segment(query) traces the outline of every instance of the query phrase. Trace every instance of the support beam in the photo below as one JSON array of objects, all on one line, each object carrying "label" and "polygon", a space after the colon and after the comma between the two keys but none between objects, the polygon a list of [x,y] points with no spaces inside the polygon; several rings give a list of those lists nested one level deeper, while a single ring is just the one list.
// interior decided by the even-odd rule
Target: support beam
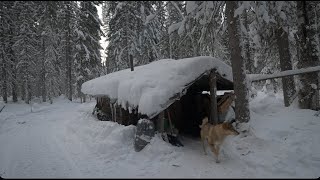
[{"label": "support beam", "polygon": [[157,129],[160,133],[164,132],[164,111],[163,111],[160,113],[159,114],[157,122]]},{"label": "support beam", "polygon": [[210,71],[210,75],[209,79],[210,85],[210,116],[209,123],[213,124],[214,125],[218,124],[218,120],[217,103],[216,94],[217,88],[216,79],[217,81],[216,73],[216,69],[214,69]]}]

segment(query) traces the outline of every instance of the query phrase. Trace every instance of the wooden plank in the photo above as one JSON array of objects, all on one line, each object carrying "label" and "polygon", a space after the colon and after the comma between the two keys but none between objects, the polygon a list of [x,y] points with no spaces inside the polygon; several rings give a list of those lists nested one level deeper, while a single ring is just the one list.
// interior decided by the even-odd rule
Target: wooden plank
[{"label": "wooden plank", "polygon": [[314,66],[316,67],[303,68],[296,70],[291,70],[283,71],[278,73],[270,74],[247,74],[248,80],[252,82],[256,81],[260,81],[264,80],[277,78],[289,76],[301,74],[314,72],[319,71],[320,71],[320,66]]},{"label": "wooden plank", "polygon": [[216,74],[216,70],[214,69],[212,70],[211,70],[209,78],[210,86],[210,100],[211,104],[210,117],[209,122],[214,125],[218,124],[218,119],[217,104],[217,100],[216,93],[217,89],[216,78],[217,78]]}]

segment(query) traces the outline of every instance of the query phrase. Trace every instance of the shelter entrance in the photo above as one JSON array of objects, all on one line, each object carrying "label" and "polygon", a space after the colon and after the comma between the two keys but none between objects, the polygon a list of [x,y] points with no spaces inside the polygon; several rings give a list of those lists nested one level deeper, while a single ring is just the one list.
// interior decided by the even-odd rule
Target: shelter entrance
[{"label": "shelter entrance", "polygon": [[[179,131],[179,134],[189,136],[196,137],[200,137],[200,129],[199,125],[201,125],[204,117],[210,118],[210,105],[211,107],[210,98],[210,94],[205,92],[210,92],[209,81],[208,76],[204,76],[194,83],[188,90],[186,94],[176,101],[168,108],[164,114],[165,119],[169,119],[169,114],[173,126]],[[217,82],[217,89],[222,90],[233,89],[232,86],[226,86],[225,83]],[[223,95],[216,95],[217,102],[221,103],[224,99],[223,100]],[[224,120],[223,115],[219,114],[219,120]]]}]

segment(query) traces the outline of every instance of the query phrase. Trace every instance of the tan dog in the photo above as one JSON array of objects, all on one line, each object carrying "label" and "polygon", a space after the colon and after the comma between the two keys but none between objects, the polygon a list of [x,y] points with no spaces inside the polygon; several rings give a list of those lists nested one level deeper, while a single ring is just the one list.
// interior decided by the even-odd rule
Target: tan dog
[{"label": "tan dog", "polygon": [[201,134],[201,139],[205,155],[206,153],[204,142],[206,139],[212,151],[215,154],[216,158],[216,163],[218,163],[220,162],[218,158],[220,149],[220,146],[223,142],[226,136],[231,135],[237,135],[239,134],[230,123],[226,122],[217,125],[213,125],[208,122],[208,118],[206,116],[203,120],[202,125],[198,126],[201,128],[200,136]]}]

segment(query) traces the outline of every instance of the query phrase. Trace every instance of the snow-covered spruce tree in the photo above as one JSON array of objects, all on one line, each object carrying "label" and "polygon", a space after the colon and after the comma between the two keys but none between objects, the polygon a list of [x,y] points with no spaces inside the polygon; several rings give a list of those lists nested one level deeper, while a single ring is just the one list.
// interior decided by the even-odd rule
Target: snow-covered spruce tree
[{"label": "snow-covered spruce tree", "polygon": [[[277,41],[278,50],[280,61],[280,65],[281,71],[291,70],[293,69],[292,64],[291,54],[289,44],[289,34],[292,29],[294,22],[295,11],[292,11],[292,9],[295,9],[295,3],[290,1],[283,2],[279,1],[279,2],[272,2],[273,7],[270,9],[277,10],[273,12],[275,19],[276,23],[275,28],[275,34]],[[282,86],[285,106],[288,107],[292,101],[292,97],[294,96],[295,92],[295,85],[293,76],[287,77],[282,77]]]},{"label": "snow-covered spruce tree", "polygon": [[254,68],[253,59],[251,54],[252,54],[251,42],[252,42],[249,35],[249,25],[252,21],[253,13],[252,14],[252,9],[247,7],[250,7],[250,3],[249,5],[248,2],[240,2],[242,3],[238,9],[241,8],[239,9],[243,8],[243,12],[241,13],[239,19],[240,17],[241,36],[242,46],[243,52],[243,56],[246,63],[246,72],[247,74],[254,73]]},{"label": "snow-covered spruce tree", "polygon": [[[251,2],[243,1],[239,7],[235,12],[241,16],[241,28],[242,36],[243,40],[241,46],[245,50],[243,56],[246,57],[246,65],[249,65],[247,72],[253,73],[257,73],[268,74],[280,71],[279,55],[275,37],[274,32],[276,23],[274,14],[270,11],[273,7],[270,2],[262,1]],[[267,91],[271,90],[275,92],[277,91],[278,85],[277,87],[278,82],[273,79],[265,82],[258,82],[253,84],[256,86],[263,86],[267,88]],[[247,13],[247,23],[245,17],[245,13]],[[246,50],[250,49],[250,53]],[[248,49],[248,42],[249,40],[249,47]]]},{"label": "snow-covered spruce tree", "polygon": [[[319,54],[316,41],[318,39],[316,30],[317,24],[316,18],[317,16],[316,9],[320,2],[312,1],[297,1],[298,21],[298,37],[299,49],[298,68],[304,68],[319,65],[319,58],[318,54]],[[318,87],[319,83],[319,79],[316,71],[313,73],[309,73],[300,75],[301,86],[299,90],[299,104],[301,108],[305,109],[309,109],[318,110],[319,108],[319,91]]]},{"label": "snow-covered spruce tree", "polygon": [[[261,50],[261,43],[265,42],[266,43],[272,45],[268,47],[264,53],[265,55],[272,54],[278,54],[277,58],[266,59],[264,62],[266,62],[268,67],[269,63],[276,65],[268,68],[273,70],[273,72],[278,70],[278,62],[280,62],[281,71],[290,70],[292,69],[292,65],[291,54],[289,47],[289,35],[294,25],[294,19],[295,11],[291,11],[294,9],[294,2],[280,2],[270,1],[268,2],[250,2],[242,2],[240,7],[237,10],[238,15],[242,12],[243,15],[247,10],[253,9],[255,17],[252,24],[256,27],[251,28],[249,34],[251,33],[253,39],[254,44]],[[291,76],[282,78],[283,89],[285,104],[285,106],[289,106],[291,99],[295,92],[295,87],[294,80],[293,76]],[[246,31],[246,27],[242,23],[241,27],[242,31]],[[256,31],[263,32],[265,33],[260,34]],[[248,35],[248,32],[243,33]],[[270,71],[266,73],[273,73]],[[275,79],[271,81],[276,82]]]},{"label": "snow-covered spruce tree", "polygon": [[1,71],[3,72],[1,73],[2,79],[2,93],[3,101],[7,103],[8,102],[7,97],[7,69],[8,59],[5,52],[5,43],[6,39],[5,34],[6,23],[6,19],[8,18],[7,14],[8,10],[6,8],[5,2],[1,1],[0,4],[0,13],[1,11],[0,18],[0,42],[1,40],[0,49]]},{"label": "snow-covered spruce tree", "polygon": [[184,26],[186,34],[191,37],[192,41],[192,46],[193,51],[197,51],[198,53],[194,53],[194,55],[207,55],[216,57],[223,60],[227,59],[226,53],[227,49],[222,42],[222,37],[225,31],[223,21],[223,10],[225,3],[224,1],[188,1],[186,5],[186,12],[187,14],[185,20],[181,22],[183,23],[179,29]]},{"label": "snow-covered spruce tree", "polygon": [[57,44],[58,40],[57,19],[57,15],[58,3],[54,1],[45,1],[47,2],[42,2],[38,5],[40,6],[38,14],[39,14],[39,26],[38,30],[39,36],[41,42],[40,47],[41,54],[39,59],[41,66],[39,75],[42,99],[43,102],[46,102],[48,96],[51,103],[52,101],[52,97],[56,94],[58,86],[59,78],[60,78],[58,72],[59,68],[55,67],[60,64],[58,64],[58,53]]},{"label": "snow-covered spruce tree", "polygon": [[245,62],[242,56],[240,44],[239,21],[239,16],[235,16],[235,11],[238,7],[237,2],[235,1],[226,1],[226,14],[227,18],[229,39],[231,54],[232,69],[233,75],[235,97],[235,109],[236,119],[240,122],[247,122],[250,120],[249,101],[248,91],[246,81],[245,66]]},{"label": "snow-covered spruce tree", "polygon": [[105,13],[107,17],[105,23],[108,29],[107,36],[109,43],[106,49],[107,59],[107,65],[111,71],[116,71],[130,67],[129,58],[131,54],[134,59],[134,65],[138,65],[145,64],[157,58],[158,50],[156,47],[160,37],[157,29],[159,25],[156,20],[145,24],[147,16],[154,12],[152,2],[136,1],[121,1],[123,2],[108,1],[106,5],[107,12]]},{"label": "snow-covered spruce tree", "polygon": [[[255,73],[269,73],[273,73],[272,69],[277,69],[278,65],[276,60],[278,55],[276,46],[275,45],[275,40],[273,37],[273,31],[270,27],[269,23],[271,19],[268,12],[269,8],[269,3],[265,1],[258,1],[256,2],[250,2],[250,6],[243,4],[242,12],[244,8],[252,9],[252,21],[249,25],[248,33],[250,38],[252,42],[254,65]],[[242,10],[240,8],[238,11]]]},{"label": "snow-covered spruce tree", "polygon": [[78,13],[79,9],[77,3],[73,1],[64,1],[59,3],[58,19],[59,31],[60,36],[58,46],[59,54],[60,54],[58,58],[61,64],[61,68],[63,72],[61,77],[66,79],[60,81],[63,91],[71,102],[73,97],[75,86],[75,81],[73,61],[74,57],[75,49],[75,34],[74,30],[75,30],[77,26],[79,21],[79,17]]},{"label": "snow-covered spruce tree", "polygon": [[160,31],[160,41],[157,45],[160,51],[160,55],[159,59],[168,58],[170,57],[170,53],[169,38],[168,27],[171,25],[167,23],[168,19],[168,14],[166,10],[166,6],[167,6],[169,2],[160,1],[156,1],[154,6],[155,8],[156,13],[155,16],[157,21],[159,21],[160,25],[159,29]]},{"label": "snow-covered spruce tree", "polygon": [[108,58],[108,65],[114,64],[115,69],[110,71],[117,71],[123,69],[129,68],[129,49],[133,43],[134,38],[134,32],[136,20],[137,20],[135,16],[131,11],[129,12],[130,6],[129,8],[130,3],[132,5],[136,2],[130,2],[124,1],[120,2],[112,1],[108,2],[108,11],[109,11],[108,15],[110,16],[108,24],[109,28],[107,35],[107,39],[109,43],[106,49]]},{"label": "snow-covered spruce tree", "polygon": [[113,34],[117,31],[115,24],[116,26],[116,21],[113,20],[113,19],[118,1],[105,1],[103,7],[102,6],[103,16],[103,22],[104,26],[103,29],[106,34],[106,41],[109,41],[108,45],[105,50],[105,54],[107,55],[106,60],[107,73],[113,72],[119,70],[118,65],[116,61],[116,52],[114,51],[117,51],[116,44],[110,44],[110,42],[117,35]]},{"label": "snow-covered spruce tree", "polygon": [[[159,43],[161,42],[163,35],[162,26],[160,20],[161,16],[160,11],[157,11],[153,6],[159,5],[157,3],[149,1],[144,1],[141,5],[141,9],[140,7],[141,13],[141,19],[143,23],[142,26],[142,30],[139,36],[139,37],[143,40],[139,41],[139,45],[141,48],[141,54],[140,54],[143,61],[139,62],[139,64],[146,64],[155,60],[157,60],[163,57],[161,53],[161,51],[159,47]],[[159,13],[159,15],[155,15],[155,13]]]},{"label": "snow-covered spruce tree", "polygon": [[59,78],[58,81],[58,94],[59,96],[63,94],[66,95],[67,91],[67,87],[68,83],[67,84],[66,69],[67,66],[65,48],[66,44],[65,37],[65,7],[64,2],[58,0],[57,5],[57,30],[58,39],[57,42],[57,62],[56,67]]},{"label": "snow-covered spruce tree", "polygon": [[190,48],[188,48],[188,43],[190,46],[190,43],[183,41],[189,39],[189,38],[180,39],[179,32],[181,33],[183,31],[175,31],[177,30],[181,27],[182,30],[184,28],[182,27],[181,26],[182,22],[184,19],[184,14],[182,10],[184,5],[182,1],[169,1],[169,2],[166,7],[166,10],[168,14],[167,22],[168,32],[168,41],[169,53],[169,57],[173,59],[177,59],[185,57],[192,57],[194,52],[195,51],[190,51]]},{"label": "snow-covered spruce tree", "polygon": [[76,35],[76,48],[74,58],[75,73],[76,83],[76,96],[79,97],[85,101],[84,95],[81,91],[81,86],[84,82],[99,76],[99,69],[101,65],[101,60],[100,49],[102,49],[99,42],[101,34],[101,28],[100,30],[101,23],[98,16],[95,2],[80,1],[80,8],[79,15],[80,17],[77,28],[74,30]]},{"label": "snow-covered spruce tree", "polygon": [[72,28],[71,24],[73,23],[72,20],[72,16],[74,12],[72,10],[72,2],[68,1],[67,1],[64,3],[65,7],[65,30],[65,44],[66,42],[65,49],[65,55],[67,66],[66,70],[67,80],[68,92],[67,90],[68,98],[71,102],[72,100],[73,91],[72,84],[72,57],[71,53],[72,45],[72,39],[71,34]]},{"label": "snow-covered spruce tree", "polygon": [[15,30],[15,26],[16,18],[13,6],[14,6],[14,2],[10,1],[2,1],[1,4],[2,9],[0,14],[1,18],[1,23],[2,23],[1,27],[2,41],[1,39],[3,50],[3,61],[7,63],[3,64],[6,66],[2,72],[5,73],[3,77],[4,77],[3,80],[8,82],[3,84],[7,86],[6,91],[3,91],[3,93],[7,92],[9,97],[11,94],[12,96],[13,103],[17,101],[17,86],[16,65],[17,61],[16,60],[14,52],[12,47],[14,43],[13,37],[14,37]]},{"label": "snow-covered spruce tree", "polygon": [[36,74],[35,70],[36,64],[36,58],[38,54],[37,44],[39,44],[36,37],[37,36],[36,31],[36,22],[34,17],[36,13],[36,8],[38,8],[34,2],[30,1],[17,1],[15,4],[15,8],[17,19],[17,33],[14,39],[14,43],[13,47],[18,60],[17,67],[17,71],[19,74],[17,78],[21,81],[21,85],[22,97],[26,103],[30,103],[33,93],[33,85],[35,85],[36,79]]}]

